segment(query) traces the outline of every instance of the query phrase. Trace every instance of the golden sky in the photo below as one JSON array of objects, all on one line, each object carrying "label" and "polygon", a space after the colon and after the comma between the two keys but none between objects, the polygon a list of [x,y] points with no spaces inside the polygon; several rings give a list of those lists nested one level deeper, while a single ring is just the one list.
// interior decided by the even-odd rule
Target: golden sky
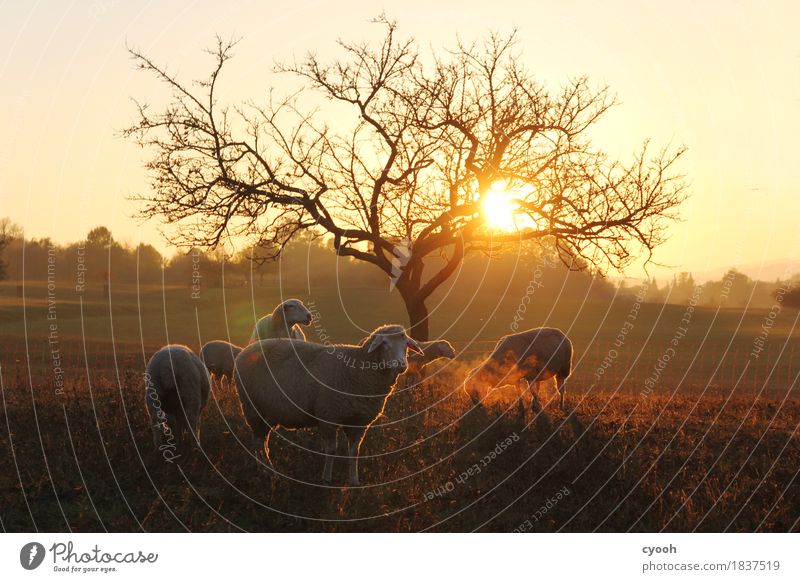
[{"label": "golden sky", "polygon": [[205,2],[136,3],[113,0],[17,2],[0,3],[0,216],[8,216],[24,227],[28,236],[75,240],[99,223],[108,226],[117,237],[134,244],[141,240],[166,248],[154,222],[141,224],[130,218],[135,209],[127,197],[147,189],[140,149],[116,134],[136,117],[130,97],[165,96],[165,89],[134,69],[125,49],[126,41],[186,77],[206,74],[208,59],[202,52],[214,35],[243,37],[223,82],[228,99],[257,98],[281,80],[270,75],[271,64],[314,49],[321,56],[337,37],[358,39],[372,35],[368,20],[383,11],[400,23],[400,31],[434,47],[452,43],[457,34],[467,39],[518,27],[523,57],[532,71],[553,87],[570,76],[588,74],[593,81],[610,85],[621,101],[596,130],[595,139],[612,153],[624,155],[636,149],[646,136],[657,144],[687,145],[689,150],[682,167],[689,179],[691,197],[681,210],[685,220],[674,227],[671,240],[656,253],[657,260],[700,274],[715,274],[728,266],[740,266],[752,275],[772,279],[787,261],[800,265],[800,144],[800,34],[800,2],[717,0],[703,1],[471,1],[424,2],[417,0],[362,2]]}]

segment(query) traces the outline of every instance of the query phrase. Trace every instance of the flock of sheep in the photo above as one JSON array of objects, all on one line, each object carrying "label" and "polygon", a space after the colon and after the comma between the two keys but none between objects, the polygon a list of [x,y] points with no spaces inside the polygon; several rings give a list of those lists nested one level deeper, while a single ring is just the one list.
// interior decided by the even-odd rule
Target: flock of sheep
[{"label": "flock of sheep", "polygon": [[[277,306],[273,312],[258,321],[246,347],[242,348],[228,342],[216,340],[204,344],[199,356],[183,345],[168,345],[156,352],[148,362],[145,377],[145,398],[156,448],[163,451],[166,439],[181,448],[185,433],[199,447],[199,421],[211,388],[211,375],[227,378],[235,383],[244,416],[252,432],[252,451],[261,466],[270,467],[269,442],[271,431],[279,427],[294,429],[318,427],[325,459],[322,481],[330,484],[338,429],[342,428],[348,439],[348,485],[358,486],[358,457],[360,446],[369,427],[382,413],[386,401],[401,375],[409,382],[419,382],[424,366],[440,358],[453,359],[457,355],[448,341],[417,342],[399,325],[382,325],[356,345],[311,343],[307,341],[300,325],[310,325],[313,316],[300,300],[290,299]],[[501,338],[487,359],[468,374],[463,387],[474,403],[479,403],[492,387],[526,381],[533,396],[532,406],[537,413],[541,410],[537,383],[555,377],[564,410],[565,381],[571,372],[572,344],[562,331],[552,328],[536,328]]]}]

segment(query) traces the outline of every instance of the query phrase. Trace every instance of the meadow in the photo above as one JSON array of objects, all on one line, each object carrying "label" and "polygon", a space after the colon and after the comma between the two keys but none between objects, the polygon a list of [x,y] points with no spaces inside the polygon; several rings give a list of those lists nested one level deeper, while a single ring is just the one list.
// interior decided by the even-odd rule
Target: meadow
[{"label": "meadow", "polygon": [[[318,483],[322,464],[315,432],[279,432],[271,442],[276,475],[264,475],[244,446],[249,435],[233,386],[216,384],[202,421],[202,450],[175,464],[165,463],[152,449],[143,402],[142,374],[147,357],[168,341],[196,347],[211,338],[245,342],[254,320],[283,298],[296,296],[311,306],[317,320],[305,331],[311,341],[354,341],[383,321],[405,321],[401,303],[387,289],[375,287],[319,294],[302,287],[207,288],[112,286],[109,298],[100,285],[79,294],[69,287],[26,282],[20,298],[17,281],[0,283],[0,379],[3,383],[0,416],[0,526],[10,531],[798,531],[800,450],[798,432],[796,312],[654,304],[625,296],[606,302],[529,302],[521,313],[525,287],[471,296],[450,293],[432,309],[432,336],[450,338],[459,351],[457,361],[438,365],[424,384],[396,391],[362,445],[362,488],[324,487]],[[551,404],[536,418],[528,408],[530,397],[510,387],[493,394],[483,407],[473,407],[459,387],[465,373],[516,321],[520,328],[551,324],[567,331],[575,346],[575,368],[568,384],[568,416]],[[344,483],[345,460],[336,463],[333,483]]]}]

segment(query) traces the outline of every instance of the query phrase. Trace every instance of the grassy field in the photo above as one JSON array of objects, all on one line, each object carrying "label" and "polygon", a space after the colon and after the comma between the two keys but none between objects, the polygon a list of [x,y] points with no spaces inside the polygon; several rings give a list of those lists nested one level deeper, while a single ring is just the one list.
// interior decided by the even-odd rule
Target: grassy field
[{"label": "grassy field", "polygon": [[[309,339],[355,340],[383,321],[405,321],[401,304],[385,290],[368,288],[317,297],[306,289],[206,289],[195,299],[188,288],[112,288],[110,303],[100,287],[78,295],[72,289],[57,287],[51,304],[45,284],[26,284],[22,301],[15,282],[0,284],[0,379],[3,387],[0,432],[0,524],[5,531],[422,531],[693,531],[799,531],[800,410],[796,388],[796,313],[785,310],[773,317],[767,312],[651,304],[634,302],[530,304],[519,326],[554,325],[568,331],[576,347],[576,366],[568,385],[569,418],[552,406],[534,419],[526,399],[510,388],[494,395],[486,408],[473,408],[458,387],[466,369],[510,329],[525,289],[506,290],[502,300],[450,296],[433,310],[433,336],[450,338],[459,349],[458,361],[443,366],[424,385],[396,393],[363,444],[362,488],[329,488],[318,485],[322,462],[315,432],[281,432],[272,439],[272,457],[279,475],[265,477],[243,445],[249,435],[234,390],[226,384],[216,386],[202,421],[203,451],[175,466],[153,454],[143,403],[142,372],[147,356],[169,340],[193,346],[218,337],[243,343],[255,319],[283,297],[295,296],[316,307],[317,321],[307,332]],[[334,481],[344,482],[344,459],[336,464]],[[64,372],[61,392],[53,355]]]},{"label": "grassy field", "polygon": [[[525,287],[449,294],[431,302],[431,336],[448,338],[458,349],[460,362],[476,359],[488,352],[500,336],[510,333],[516,317],[518,329],[547,325],[565,329],[575,345],[574,370],[570,390],[580,392],[591,388],[640,392],[649,379],[655,392],[698,390],[754,395],[762,392],[771,397],[782,398],[795,381],[800,365],[800,338],[797,311],[783,308],[773,319],[765,309],[747,310],[697,306],[690,314],[688,306],[641,303],[619,298],[606,303],[569,301],[537,302],[535,295],[521,314],[520,309]],[[55,305],[49,304],[45,282],[26,283],[24,301],[16,294],[17,282],[0,282],[0,333],[2,337],[1,364],[10,369],[21,363],[33,373],[50,371],[53,347],[60,347],[65,366],[114,376],[118,367],[143,367],[148,356],[168,342],[184,343],[195,349],[212,338],[246,343],[255,320],[287,297],[297,297],[313,307],[317,320],[306,332],[310,340],[357,341],[383,322],[406,323],[406,314],[396,294],[382,288],[312,291],[306,288],[280,288],[278,284],[262,288],[205,289],[194,299],[189,288],[112,286],[110,302],[98,285],[79,295],[69,287],[59,287],[54,291]],[[764,335],[763,328],[769,329],[757,358],[750,354]],[[46,339],[53,333],[58,343],[49,345]],[[659,366],[669,348],[667,366]]]}]

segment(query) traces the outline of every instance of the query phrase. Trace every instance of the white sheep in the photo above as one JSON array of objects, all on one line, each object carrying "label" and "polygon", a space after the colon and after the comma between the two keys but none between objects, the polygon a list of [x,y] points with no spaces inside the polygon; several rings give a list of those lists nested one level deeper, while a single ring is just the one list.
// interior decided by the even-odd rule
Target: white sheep
[{"label": "white sheep", "polygon": [[218,378],[226,377],[230,382],[233,378],[234,364],[236,358],[243,348],[223,340],[213,340],[203,344],[200,354],[201,359],[204,363],[209,372]]},{"label": "white sheep", "polygon": [[264,340],[246,347],[236,359],[236,383],[245,417],[252,431],[252,448],[257,458],[270,467],[269,440],[271,431],[278,426],[295,429],[318,426],[321,437],[325,460],[322,481],[330,484],[338,429],[342,427],[349,441],[348,484],[359,485],[357,461],[361,443],[368,428],[381,413],[398,377],[407,369],[407,350],[419,352],[418,344],[406,334],[401,325],[386,325],[375,330],[362,345],[323,345],[290,339]]},{"label": "white sheep", "polygon": [[479,366],[471,371],[464,383],[464,389],[475,404],[479,403],[489,390],[504,385],[517,383],[523,379],[527,382],[533,398],[532,405],[536,412],[541,411],[541,403],[538,396],[538,383],[549,379],[555,376],[560,397],[560,408],[565,411],[565,382],[571,372],[573,348],[571,342],[561,330],[553,328],[535,328],[522,332],[505,336],[499,340],[490,356]]},{"label": "white sheep", "polygon": [[260,340],[280,338],[289,338],[301,340],[306,340],[305,335],[298,324],[309,325],[312,320],[312,314],[299,299],[288,299],[277,306],[270,315],[265,316],[258,320],[248,342],[250,344]]},{"label": "white sheep", "polygon": [[[199,420],[209,395],[211,382],[209,374],[201,359],[187,347],[182,345],[171,344],[162,348],[151,357],[147,364],[145,378],[145,402],[150,415],[152,432],[155,447],[166,455],[168,450],[180,449],[184,431],[188,429],[195,444],[199,446]],[[165,435],[168,441],[164,443]]]},{"label": "white sheep", "polygon": [[452,345],[447,340],[434,340],[436,341],[417,342],[423,353],[421,354],[413,353],[408,356],[408,369],[404,376],[404,381],[406,385],[411,385],[419,383],[422,378],[422,370],[429,364],[441,358],[448,359],[454,359],[456,354]]}]

